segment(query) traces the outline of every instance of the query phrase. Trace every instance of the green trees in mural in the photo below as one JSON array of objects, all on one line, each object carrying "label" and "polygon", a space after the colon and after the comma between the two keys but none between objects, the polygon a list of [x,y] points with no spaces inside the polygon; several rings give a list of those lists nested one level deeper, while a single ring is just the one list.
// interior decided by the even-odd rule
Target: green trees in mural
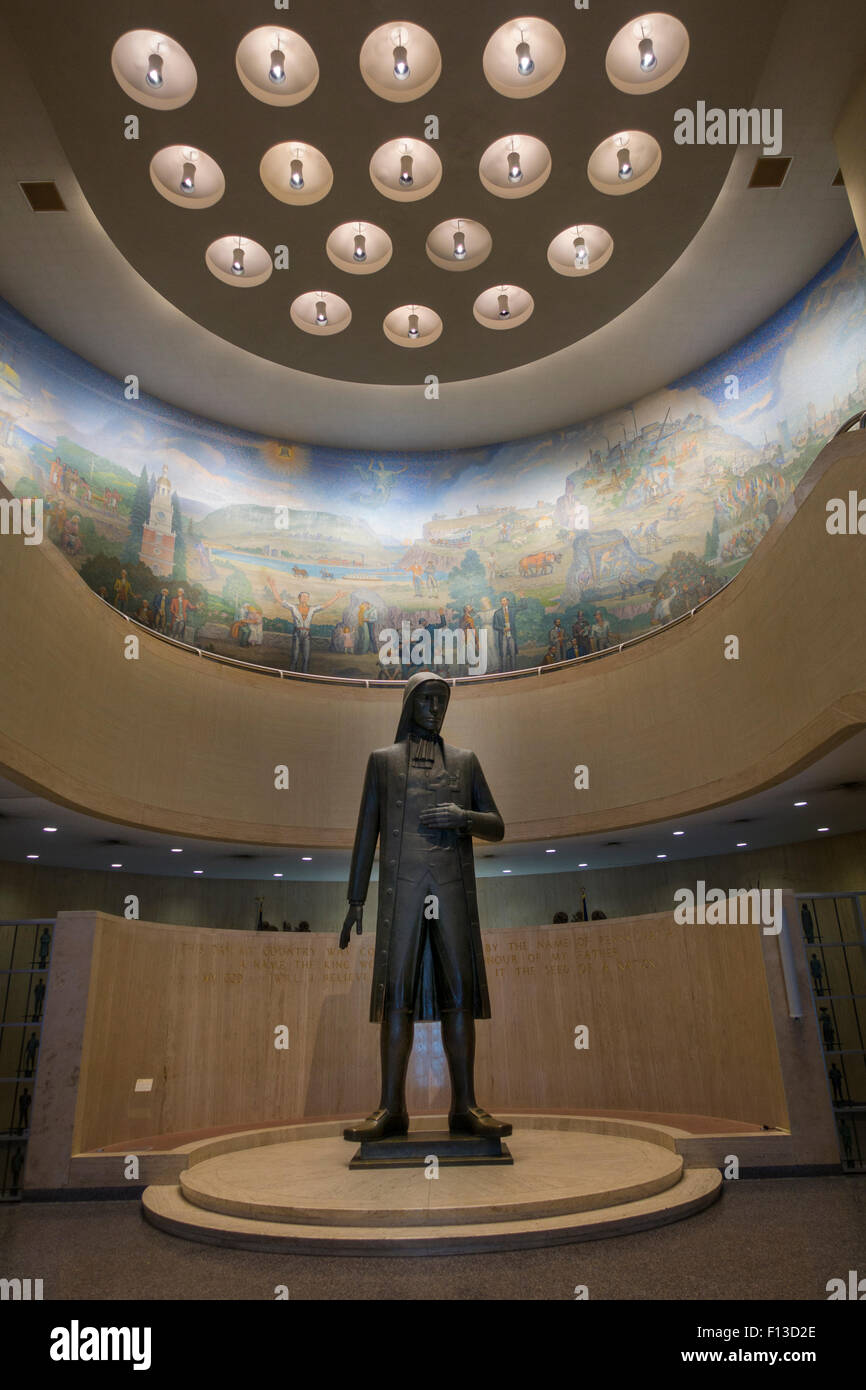
[{"label": "green trees in mural", "polygon": [[719,523],[718,516],[714,514],[711,530],[706,533],[706,539],[704,555],[704,560],[711,560],[718,556],[719,550]]},{"label": "green trees in mural", "polygon": [[142,547],[143,529],[147,522],[149,514],[151,490],[146,467],[143,466],[134,495],[130,515],[130,529],[128,538],[123,549],[122,558],[131,563],[137,561]]},{"label": "green trees in mural", "polygon": [[222,588],[222,596],[233,608],[237,608],[244,601],[253,600],[253,591],[251,583],[247,576],[233,566]]},{"label": "green trees in mural", "polygon": [[172,528],[175,540],[172,578],[179,581],[187,580],[186,542],[183,526],[183,519],[177,495],[172,493]]},{"label": "green trees in mural", "polygon": [[449,596],[453,605],[461,608],[470,603],[477,613],[483,595],[491,596],[485,568],[477,552],[470,548],[465,554],[460,565],[451,570],[448,578]]}]

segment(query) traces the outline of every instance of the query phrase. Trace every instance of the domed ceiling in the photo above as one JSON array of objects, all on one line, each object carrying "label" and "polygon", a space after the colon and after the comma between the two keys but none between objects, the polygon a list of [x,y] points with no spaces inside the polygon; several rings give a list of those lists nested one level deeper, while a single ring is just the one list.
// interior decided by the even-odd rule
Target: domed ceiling
[{"label": "domed ceiling", "polygon": [[205,9],[189,0],[149,5],[92,0],[47,44],[44,15],[23,10],[13,22],[33,76],[87,200],[111,240],[145,280],[185,314],[221,338],[272,362],[341,382],[407,385],[432,372],[444,383],[487,376],[538,360],[587,336],[617,316],[659,280],[692,240],[717,198],[737,147],[675,143],[675,111],[703,102],[725,108],[749,107],[783,6],[739,0],[720,6],[678,0],[674,15],[640,11],[628,0],[580,8],[542,2],[524,16],[508,7],[425,0],[393,12],[382,4],[298,4],[257,27],[264,15],[221,0]]}]

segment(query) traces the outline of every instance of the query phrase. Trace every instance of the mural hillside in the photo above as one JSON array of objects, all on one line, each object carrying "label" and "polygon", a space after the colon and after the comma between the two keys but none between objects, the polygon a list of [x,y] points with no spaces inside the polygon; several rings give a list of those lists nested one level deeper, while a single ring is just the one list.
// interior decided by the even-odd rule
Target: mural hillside
[{"label": "mural hillside", "polygon": [[[594,652],[660,625],[714,592],[744,564],[821,448],[847,416],[866,406],[866,265],[855,239],[763,327],[718,358],[652,396],[564,430],[480,449],[420,454],[377,454],[306,446],[223,427],[151,399],[125,401],[123,384],[87,365],[0,302],[0,478],[15,496],[43,498],[46,533],[95,592],[145,625],[207,650],[271,666],[338,676],[399,677],[409,670],[384,658],[386,630],[484,636],[488,672],[536,665]],[[443,673],[460,676],[471,669],[446,642],[439,648]]]}]

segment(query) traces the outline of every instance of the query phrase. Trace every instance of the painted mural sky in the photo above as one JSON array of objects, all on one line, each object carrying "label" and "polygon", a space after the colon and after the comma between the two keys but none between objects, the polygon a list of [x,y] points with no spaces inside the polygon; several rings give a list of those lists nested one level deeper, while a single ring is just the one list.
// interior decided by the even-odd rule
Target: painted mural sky
[{"label": "painted mural sky", "polygon": [[[196,603],[174,632],[184,640],[263,664],[335,674],[376,676],[378,632],[388,622],[488,628],[491,670],[585,654],[664,621],[719,587],[744,563],[823,444],[848,414],[866,405],[866,265],[853,238],[806,287],[760,328],[727,352],[661,391],[574,427],[479,449],[418,453],[351,451],[276,440],[201,419],[151,398],[125,400],[123,383],[86,364],[0,302],[0,478],[19,495],[43,495],[50,519],[48,534],[96,591],[154,627],[153,595],[163,587]],[[503,593],[509,595],[517,653],[503,652],[492,615]],[[311,627],[310,655],[304,658],[293,633]],[[152,511],[159,478],[171,513]],[[313,615],[286,607],[307,590]],[[274,508],[290,508],[286,527],[275,529]],[[129,591],[115,589],[125,566]]]}]

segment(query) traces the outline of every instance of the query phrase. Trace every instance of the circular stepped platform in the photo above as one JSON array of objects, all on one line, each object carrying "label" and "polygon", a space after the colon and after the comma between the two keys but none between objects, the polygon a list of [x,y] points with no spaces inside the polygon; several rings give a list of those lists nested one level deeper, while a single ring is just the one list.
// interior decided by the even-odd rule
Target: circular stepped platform
[{"label": "circular stepped platform", "polygon": [[187,1239],[237,1248],[335,1254],[437,1254],[536,1247],[623,1234],[683,1219],[713,1202],[721,1194],[721,1173],[711,1168],[684,1170],[670,1131],[646,1125],[551,1120],[549,1129],[536,1116],[525,1128],[514,1115],[513,1167],[440,1167],[438,1178],[426,1178],[424,1169],[348,1170],[354,1148],[337,1133],[322,1136],[322,1125],[295,1128],[288,1143],[264,1140],[251,1147],[232,1146],[230,1141],[201,1145],[177,1185],[150,1186],[142,1196],[143,1214],[152,1225]]}]

